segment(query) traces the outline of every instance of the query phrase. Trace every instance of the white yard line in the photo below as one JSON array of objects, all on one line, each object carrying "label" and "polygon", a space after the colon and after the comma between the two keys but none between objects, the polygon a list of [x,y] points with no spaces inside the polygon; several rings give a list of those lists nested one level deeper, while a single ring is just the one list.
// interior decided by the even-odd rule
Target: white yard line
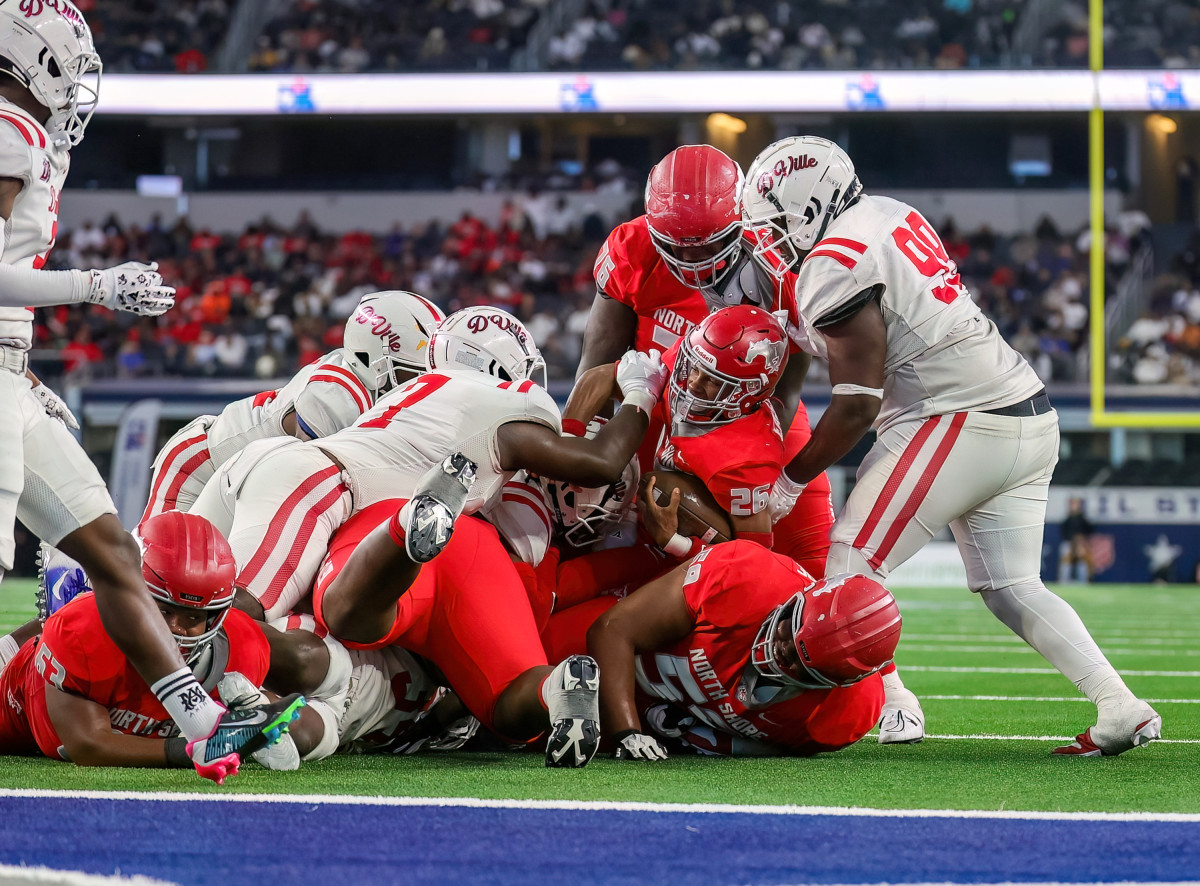
[{"label": "white yard line", "polygon": [[[910,643],[902,636],[899,649],[905,651],[970,653],[991,654],[1039,654],[1025,644],[1008,648],[1000,648],[996,645],[957,645],[952,643],[928,644]],[[1151,657],[1187,657],[1200,656],[1200,650],[1192,649],[1175,650],[1171,649],[1113,648],[1101,643],[1101,649],[1107,655],[1135,655]]]},{"label": "white yard line", "polygon": [[596,801],[490,799],[447,797],[387,797],[267,794],[224,794],[191,792],[69,791],[30,789],[0,789],[0,798],[69,798],[107,801],[212,802],[351,806],[504,808],[534,810],[615,811],[667,813],[737,813],[766,815],[831,816],[855,816],[879,818],[943,818],[1200,823],[1200,813],[1127,813],[988,810],[879,809],[852,807],[784,806],[720,804],[679,804]]},{"label": "white yard line", "polygon": [[[959,673],[1029,674],[1060,675],[1058,671],[1052,668],[1016,668],[994,667],[936,666],[929,666],[900,664],[900,672]],[[1170,671],[1126,670],[1121,671],[1122,676],[1167,677],[1200,678],[1200,671]]]},{"label": "white yard line", "polygon": [[[983,701],[1046,702],[1075,702],[1092,703],[1084,696],[1060,697],[992,695],[950,695],[920,694],[920,700],[960,700]],[[1152,704],[1200,704],[1200,699],[1164,698],[1146,698],[1142,701]]]}]

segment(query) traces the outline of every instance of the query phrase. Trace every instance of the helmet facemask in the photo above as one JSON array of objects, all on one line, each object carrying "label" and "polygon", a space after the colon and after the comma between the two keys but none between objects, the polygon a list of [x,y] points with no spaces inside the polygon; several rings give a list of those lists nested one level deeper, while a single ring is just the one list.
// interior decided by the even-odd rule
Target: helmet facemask
[{"label": "helmet facemask", "polygon": [[[807,667],[804,662],[805,656],[798,638],[802,627],[804,607],[804,592],[798,592],[774,610],[758,630],[751,653],[751,663],[760,675],[783,685],[804,689],[827,689],[842,685]],[[776,644],[786,642],[788,636],[796,646],[796,672],[780,661],[776,653]],[[787,638],[778,637],[781,628],[787,632]]]},{"label": "helmet facemask", "polygon": [[[676,240],[658,231],[649,223],[648,228],[656,250],[673,276],[688,288],[704,291],[713,290],[721,284],[735,267],[742,248],[742,232],[740,222],[735,222],[706,240],[693,242]],[[703,252],[704,258],[685,258],[679,253],[686,250],[689,255]]]},{"label": "helmet facemask", "polygon": [[172,635],[176,642],[187,664],[192,665],[197,662],[219,632],[232,605],[233,599],[232,591],[226,596],[212,600],[206,605],[184,599],[187,595],[176,595],[166,588],[165,582],[154,581],[152,575],[147,577],[147,585],[153,597],[159,602],[180,610],[195,612],[200,611],[206,614],[205,630],[197,636]]},{"label": "helmet facemask", "polygon": [[732,376],[719,371],[707,357],[691,344],[689,335],[680,340],[679,350],[669,385],[669,406],[674,424],[683,423],[704,427],[728,423],[752,411],[743,401],[760,393],[772,382],[765,376],[749,379]]}]

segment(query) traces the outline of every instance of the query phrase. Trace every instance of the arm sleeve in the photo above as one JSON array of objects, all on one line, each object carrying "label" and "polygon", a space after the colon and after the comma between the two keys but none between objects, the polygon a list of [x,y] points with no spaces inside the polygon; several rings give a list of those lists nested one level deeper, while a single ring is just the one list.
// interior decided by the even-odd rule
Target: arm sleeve
[{"label": "arm sleeve", "polygon": [[91,280],[89,272],[79,270],[46,271],[0,264],[0,305],[8,307],[36,307],[80,303],[90,288]]},{"label": "arm sleeve", "polygon": [[766,509],[768,505],[768,498],[753,495],[756,489],[766,486],[768,493],[778,478],[782,467],[778,464],[751,464],[731,466],[715,473],[706,483],[716,502],[728,513],[735,516],[752,516]]},{"label": "arm sleeve", "polygon": [[371,406],[370,398],[364,387],[356,388],[341,375],[336,376],[318,371],[296,397],[295,410],[298,425],[312,439],[327,437],[355,423]]}]

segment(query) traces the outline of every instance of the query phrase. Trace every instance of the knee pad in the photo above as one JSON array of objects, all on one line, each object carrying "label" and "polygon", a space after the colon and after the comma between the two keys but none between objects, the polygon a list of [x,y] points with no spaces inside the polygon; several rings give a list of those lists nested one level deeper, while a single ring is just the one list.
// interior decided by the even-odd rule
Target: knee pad
[{"label": "knee pad", "polygon": [[860,551],[852,546],[843,542],[835,542],[830,545],[826,560],[824,576],[828,577],[845,573],[862,574],[881,582],[887,577],[883,574],[874,569]]},{"label": "knee pad", "polygon": [[306,762],[312,762],[324,759],[332,755],[337,749],[340,743],[337,718],[330,706],[322,701],[315,699],[310,699],[307,704],[308,708],[315,711],[320,717],[324,725],[324,733],[318,745],[301,758]]}]

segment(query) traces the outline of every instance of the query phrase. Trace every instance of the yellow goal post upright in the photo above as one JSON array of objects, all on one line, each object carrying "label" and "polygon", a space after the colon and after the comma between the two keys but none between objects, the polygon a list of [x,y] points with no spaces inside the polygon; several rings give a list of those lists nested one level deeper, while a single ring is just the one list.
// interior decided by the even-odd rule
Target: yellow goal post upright
[{"label": "yellow goal post upright", "polygon": [[1089,194],[1091,243],[1090,256],[1090,308],[1089,327],[1091,424],[1098,428],[1200,428],[1200,403],[1192,403],[1193,409],[1163,412],[1109,410],[1106,406],[1108,353],[1105,318],[1105,229],[1104,208],[1105,165],[1104,158],[1104,117],[1101,99],[1100,80],[1103,67],[1103,0],[1089,0],[1089,66],[1093,83],[1093,100],[1089,115]]}]

